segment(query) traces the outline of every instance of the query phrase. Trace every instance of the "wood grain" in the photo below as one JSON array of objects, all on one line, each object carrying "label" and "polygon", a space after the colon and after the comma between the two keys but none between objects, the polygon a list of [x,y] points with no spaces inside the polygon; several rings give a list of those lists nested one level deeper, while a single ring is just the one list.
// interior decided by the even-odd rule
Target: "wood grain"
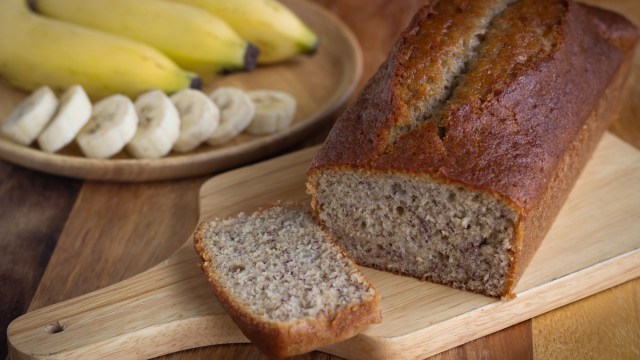
[{"label": "wood grain", "polygon": [[[640,210],[635,206],[640,200],[640,193],[633,195],[624,190],[640,182],[640,152],[611,135],[606,135],[572,192],[554,225],[516,288],[517,299],[502,301],[442,286],[367,268],[361,270],[380,292],[384,321],[349,340],[326,347],[323,351],[348,358],[363,359],[418,359],[435,354],[504,328],[634,278],[640,275],[640,240],[634,235],[640,232]],[[182,248],[166,260],[146,272],[102,290],[27,314],[11,324],[8,334],[16,359],[47,358],[53,359],[123,357],[133,354],[145,358],[188,348],[212,344],[247,342],[212,295],[196,265],[197,259],[190,239]],[[312,148],[215,177],[204,184],[200,192],[200,220],[231,216],[241,212],[251,212],[260,206],[278,201],[305,201],[307,197],[304,187],[306,169],[318,148]],[[46,329],[61,323],[60,333],[48,334]],[[587,225],[583,221],[597,213],[603,213]]]},{"label": "wood grain", "polygon": [[640,285],[640,278],[586,299],[580,302],[568,305],[557,311],[545,314],[533,320],[534,352],[536,359],[640,359]]},{"label": "wood grain", "polygon": [[[0,329],[6,329],[10,321],[25,312],[38,284],[68,216],[81,183],[53,176],[43,176],[38,173],[0,161],[0,287],[2,294],[2,302],[0,302]],[[0,341],[0,358],[5,358],[7,351],[6,342]]]},{"label": "wood grain", "polygon": [[529,360],[533,358],[533,352],[531,340],[531,321],[525,321],[505,329],[499,332],[488,335],[479,339],[473,340],[465,344],[433,356],[429,359],[436,360],[478,359],[508,359]]},{"label": "wood grain", "polygon": [[99,289],[130,277],[165,259],[189,237],[197,223],[198,205],[197,191],[206,178],[193,179],[171,182],[140,184],[116,184],[89,182],[83,186],[64,230],[61,235],[56,250],[49,263],[29,309],[33,310]]},{"label": "wood grain", "polygon": [[[360,79],[362,68],[362,55],[358,44],[348,28],[335,16],[321,7],[305,0],[285,0],[286,4],[295,12],[329,45],[321,47],[315,55],[308,57],[300,56],[286,62],[262,67],[251,73],[238,73],[222,77],[204,86],[203,91],[208,93],[217,87],[234,86],[248,90],[261,89],[281,90],[292,94],[297,99],[297,108],[294,121],[288,128],[271,135],[259,136],[241,134],[226,144],[214,147],[205,144],[186,154],[172,153],[160,159],[134,159],[124,151],[109,159],[90,159],[83,156],[75,142],[56,153],[41,152],[36,146],[28,147],[15,144],[5,139],[0,139],[0,157],[8,161],[44,172],[85,179],[119,181],[144,181],[180,178],[205,174],[241,165],[276,154],[312,133],[348,100]],[[20,101],[24,100],[26,94],[0,82],[0,122],[7,117]]]}]

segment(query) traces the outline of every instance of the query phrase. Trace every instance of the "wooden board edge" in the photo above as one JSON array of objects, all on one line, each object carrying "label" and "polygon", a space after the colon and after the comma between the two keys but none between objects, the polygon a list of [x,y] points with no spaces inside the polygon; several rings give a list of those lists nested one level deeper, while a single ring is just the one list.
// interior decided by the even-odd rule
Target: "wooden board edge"
[{"label": "wooden board edge", "polygon": [[[391,338],[371,337],[365,332],[348,341],[321,349],[321,351],[341,357],[357,359],[423,359],[490,334],[605,290],[620,284],[640,277],[640,248],[611,258],[578,271],[566,275],[544,284],[519,293],[515,299],[508,301],[498,301],[428,327],[420,331]],[[552,290],[558,288],[566,289],[562,294]]]},{"label": "wooden board edge", "polygon": [[[198,194],[200,213],[199,222],[209,220],[210,216],[208,209],[203,205],[212,194],[218,194],[222,188],[238,185],[235,179],[239,179],[267,175],[272,172],[274,167],[278,168],[289,167],[295,164],[306,163],[310,164],[314,156],[320,149],[321,145],[317,145],[286,154],[258,163],[250,165],[233,170],[214,176],[203,183]],[[229,214],[216,214],[222,217]]]},{"label": "wooden board edge", "polygon": [[[629,252],[607,259],[523,292],[512,302],[495,302],[449,319],[412,333],[391,337],[373,337],[366,332],[350,340],[322,350],[329,353],[345,357],[358,358],[374,356],[380,358],[393,358],[397,356],[419,358],[435,354],[505,328],[522,321],[640,276],[640,248],[635,248]],[[236,175],[228,178],[224,174],[214,177],[207,185],[215,187],[216,191],[222,191],[218,186],[231,186],[235,184],[232,180],[248,171],[255,175],[257,169],[258,176],[271,173],[274,162],[281,166],[290,167],[293,158],[301,158],[296,160],[296,164],[308,163],[318,147],[312,147],[262,163],[230,172]],[[192,327],[205,328],[221,321],[227,321],[226,317],[217,316],[218,312],[214,315],[209,314],[182,319],[149,328],[139,333],[145,340],[152,333],[163,334],[169,329],[183,329],[181,324],[186,321],[190,323]],[[176,262],[193,262],[193,273],[189,272],[189,276],[202,278],[195,267],[196,259],[190,238],[175,254],[157,266],[166,266]],[[221,340],[203,331],[196,331],[197,336],[190,336],[189,348],[216,344],[244,342],[244,338],[232,337]],[[176,351],[158,345],[153,351],[164,351],[156,355]],[[571,296],[566,297],[553,293],[556,288],[561,288]],[[615,144],[622,146],[622,141],[612,136],[608,139]],[[114,287],[98,290],[108,292],[117,289],[118,283]],[[48,311],[64,304],[60,303],[49,308]],[[137,281],[137,276],[126,281]],[[187,345],[181,344],[180,349],[185,349]],[[112,340],[118,343],[119,337]],[[121,344],[121,350],[126,344]],[[445,339],[451,335],[452,339]]]}]

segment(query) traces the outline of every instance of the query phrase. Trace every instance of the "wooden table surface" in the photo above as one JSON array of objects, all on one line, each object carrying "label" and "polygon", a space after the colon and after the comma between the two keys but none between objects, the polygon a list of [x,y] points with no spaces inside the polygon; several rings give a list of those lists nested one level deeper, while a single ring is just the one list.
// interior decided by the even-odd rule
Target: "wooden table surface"
[{"label": "wooden table surface", "polygon": [[[81,295],[107,286],[143,271],[167,257],[190,236],[198,219],[198,189],[209,176],[173,181],[135,184],[88,182],[52,176],[24,169],[0,160],[0,327],[5,334],[8,322],[25,312]],[[435,359],[619,358],[640,359],[640,278],[580,301],[437,355]],[[387,1],[383,0],[315,0],[337,14],[354,32],[361,44],[364,56],[364,71],[359,90],[383,60],[398,34],[424,0]],[[640,56],[636,56],[630,98],[621,117],[612,127],[613,132],[640,149]],[[190,350],[162,357],[169,359],[247,359],[264,358],[252,345],[225,345]],[[640,26],[640,2],[636,0],[589,0],[604,7],[616,9]],[[294,150],[322,142],[330,126],[329,122],[322,132],[289,150]],[[315,351],[298,359],[327,359],[335,357]],[[6,341],[0,343],[0,359],[7,355]]]}]

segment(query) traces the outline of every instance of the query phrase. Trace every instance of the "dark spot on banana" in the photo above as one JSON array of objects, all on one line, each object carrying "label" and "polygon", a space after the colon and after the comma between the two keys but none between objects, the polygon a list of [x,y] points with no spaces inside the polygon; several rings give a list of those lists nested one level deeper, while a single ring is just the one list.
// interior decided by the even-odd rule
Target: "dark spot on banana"
[{"label": "dark spot on banana", "polygon": [[23,117],[29,109],[31,109],[34,105],[35,107],[35,99],[31,98],[19,106],[16,110],[15,116],[11,118],[13,122],[17,121]]},{"label": "dark spot on banana", "polygon": [[192,112],[192,104],[189,104],[189,105],[181,107],[179,112],[180,112],[182,116],[186,116],[188,114]]},{"label": "dark spot on banana", "polygon": [[249,43],[245,51],[244,60],[244,70],[248,71],[252,71],[256,68],[258,56],[259,56],[260,50],[254,45],[250,43]]},{"label": "dark spot on banana", "polygon": [[141,126],[146,126],[150,125],[153,119],[153,108],[149,106],[146,106],[142,108],[140,112],[140,116]]},{"label": "dark spot on banana", "polygon": [[95,134],[99,129],[100,128],[100,124],[96,123],[92,123],[94,124],[88,129],[87,133],[91,135],[91,134]]},{"label": "dark spot on banana", "polygon": [[315,55],[317,53],[320,42],[318,38],[315,43],[311,46],[309,46],[305,44],[299,44],[299,48],[301,49],[301,53],[306,55],[311,56]]},{"label": "dark spot on banana", "polygon": [[198,76],[194,76],[191,80],[190,84],[190,88],[195,89],[201,89],[202,87],[202,79]]},{"label": "dark spot on banana", "polygon": [[95,133],[100,129],[102,124],[109,121],[109,119],[115,116],[115,113],[107,112],[109,113],[102,113],[96,114],[91,118],[89,122],[90,122],[91,126],[87,132],[90,134],[94,134]]},{"label": "dark spot on banana", "polygon": [[37,2],[39,1],[35,0],[27,0],[27,5],[30,10],[34,12],[38,13],[38,9]]}]

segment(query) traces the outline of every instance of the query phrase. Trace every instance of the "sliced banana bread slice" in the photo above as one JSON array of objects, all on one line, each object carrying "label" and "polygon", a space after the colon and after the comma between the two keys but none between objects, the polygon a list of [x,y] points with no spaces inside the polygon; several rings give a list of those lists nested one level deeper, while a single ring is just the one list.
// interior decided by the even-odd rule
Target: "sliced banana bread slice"
[{"label": "sliced banana bread slice", "polygon": [[216,295],[241,330],[259,349],[272,358],[281,358],[303,353],[353,336],[365,329],[368,325],[381,322],[379,295],[354,264],[333,241],[314,222],[309,211],[302,206],[288,204],[262,209],[249,216],[242,214],[234,218],[201,223],[195,234],[195,247],[203,262],[202,267]]}]

